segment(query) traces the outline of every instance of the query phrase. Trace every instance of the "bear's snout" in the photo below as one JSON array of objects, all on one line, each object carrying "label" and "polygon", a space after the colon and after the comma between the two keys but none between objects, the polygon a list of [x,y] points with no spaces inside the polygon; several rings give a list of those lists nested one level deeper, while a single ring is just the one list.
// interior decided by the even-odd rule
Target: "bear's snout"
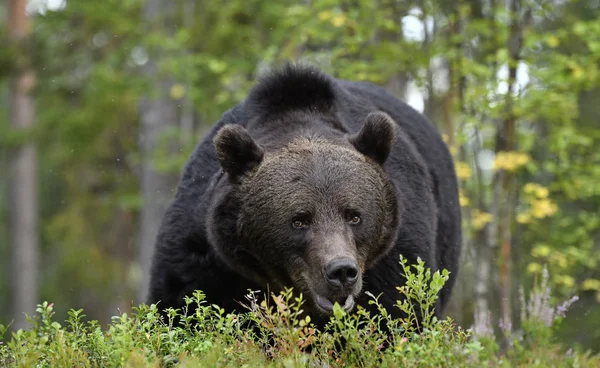
[{"label": "bear's snout", "polygon": [[355,307],[355,299],[362,287],[362,274],[358,263],[355,258],[348,256],[339,256],[330,260],[324,264],[321,269],[321,280],[315,279],[309,284],[316,286],[310,288],[313,301],[317,312],[322,315],[330,315],[333,311],[333,305],[337,302],[347,313]]},{"label": "bear's snout", "polygon": [[337,258],[331,261],[325,266],[324,275],[326,282],[332,287],[344,290],[350,288],[356,284],[360,274],[359,268],[355,260],[349,257],[340,257],[342,258]]}]

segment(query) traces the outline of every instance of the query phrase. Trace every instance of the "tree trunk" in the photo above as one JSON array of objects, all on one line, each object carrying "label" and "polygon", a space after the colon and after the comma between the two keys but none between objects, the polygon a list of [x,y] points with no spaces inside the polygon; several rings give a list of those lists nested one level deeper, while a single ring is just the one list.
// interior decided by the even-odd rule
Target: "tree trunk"
[{"label": "tree trunk", "polygon": [[491,293],[490,292],[492,260],[492,250],[485,238],[488,236],[490,226],[489,225],[482,231],[478,231],[475,237],[475,244],[480,245],[477,256],[477,263],[475,269],[475,287],[474,324],[473,329],[476,336],[487,336],[493,333],[489,319],[492,312],[490,306]]},{"label": "tree trunk", "polygon": [[[154,149],[158,146],[160,136],[168,126],[178,122],[176,107],[169,94],[172,83],[169,79],[159,75],[158,64],[160,52],[151,53],[150,58],[144,69],[144,73],[147,79],[153,82],[153,91],[157,93],[155,97],[146,96],[140,103],[140,112],[141,126],[140,141],[142,157],[141,188],[143,200],[140,229],[140,247],[139,258],[142,275],[140,282],[138,294],[139,302],[145,302],[148,285],[151,262],[157,231],[163,216],[167,204],[172,195],[170,178],[166,174],[157,172],[155,164]],[[160,23],[169,15],[172,7],[168,2],[157,0],[148,0],[145,5],[144,14],[146,22],[152,31],[162,28]]]},{"label": "tree trunk", "polygon": [[[461,119],[464,112],[463,89],[465,86],[463,82],[462,69],[463,45],[458,37],[462,32],[462,22],[460,14],[454,6],[445,11],[448,21],[448,30],[446,36],[446,41],[450,50],[452,50],[452,54],[446,56],[447,77],[448,89],[442,99],[442,111],[444,130],[440,131],[446,134],[447,138],[447,144],[451,152],[455,155],[455,159],[462,161],[467,161],[467,156],[464,147],[458,147],[455,140],[455,133],[457,130],[456,121]],[[464,319],[463,313],[465,301],[465,291],[470,280],[466,280],[463,273],[461,272],[455,286],[447,309],[447,313],[452,316],[459,325],[463,325]],[[463,234],[461,264],[466,264],[464,262],[473,248],[473,242],[467,234]],[[465,211],[461,209],[463,220],[467,217]],[[459,184],[462,188],[464,184],[459,177]]]},{"label": "tree trunk", "polygon": [[[193,139],[195,127],[194,124],[194,110],[192,102],[189,97],[189,92],[192,87],[192,83],[188,81],[185,85],[186,94],[182,99],[181,103],[180,124],[182,137],[182,141],[186,143],[189,139]],[[194,25],[195,1],[191,0],[184,0],[183,7],[182,21],[184,28],[191,29]],[[189,50],[184,50],[184,54],[190,54]]]},{"label": "tree trunk", "polygon": [[[500,247],[500,278],[501,320],[504,331],[510,333],[513,323],[513,315],[511,298],[512,294],[511,270],[512,266],[512,227],[514,220],[514,211],[516,195],[515,191],[517,187],[515,184],[516,178],[512,171],[499,170],[495,178],[495,186],[503,198],[498,198],[499,209],[498,234]],[[510,31],[507,48],[509,53],[508,78],[508,88],[505,101],[505,117],[497,131],[496,142],[496,152],[504,151],[508,152],[516,150],[516,117],[513,110],[513,99],[517,86],[516,77],[523,41],[523,31],[528,22],[529,14],[525,15],[524,21],[520,20],[521,0],[513,0],[508,3],[511,19]]]},{"label": "tree trunk", "polygon": [[[11,271],[12,306],[11,315],[15,318],[13,328],[18,329],[27,327],[24,313],[33,315],[39,295],[38,275],[39,263],[37,165],[37,154],[35,145],[30,142],[17,148],[11,157],[10,190],[10,221]],[[14,129],[28,129],[34,124],[34,103],[32,98],[29,94],[35,84],[35,74],[29,67],[20,65],[17,70],[11,82],[9,105],[10,111],[10,120]],[[30,28],[25,10],[26,0],[10,0],[9,33],[11,38],[14,42],[21,43],[28,37]]]}]

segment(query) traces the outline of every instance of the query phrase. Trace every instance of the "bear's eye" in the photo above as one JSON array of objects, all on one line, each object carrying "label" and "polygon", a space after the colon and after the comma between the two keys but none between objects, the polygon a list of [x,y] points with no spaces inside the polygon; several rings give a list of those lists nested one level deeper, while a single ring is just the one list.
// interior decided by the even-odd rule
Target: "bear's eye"
[{"label": "bear's eye", "polygon": [[355,225],[360,223],[361,221],[361,220],[360,216],[356,215],[352,217],[351,217],[350,221],[349,219],[350,224]]},{"label": "bear's eye", "polygon": [[302,229],[308,227],[309,223],[309,219],[307,215],[301,215],[303,216],[298,216],[293,219],[292,222],[292,227],[296,229]]},{"label": "bear's eye", "polygon": [[356,211],[347,211],[345,215],[346,219],[347,222],[352,225],[356,225],[360,223],[361,222],[361,218],[360,213],[359,213]]},{"label": "bear's eye", "polygon": [[304,227],[304,223],[303,222],[299,220],[295,220],[294,222],[293,220],[292,226],[295,228],[300,228]]}]

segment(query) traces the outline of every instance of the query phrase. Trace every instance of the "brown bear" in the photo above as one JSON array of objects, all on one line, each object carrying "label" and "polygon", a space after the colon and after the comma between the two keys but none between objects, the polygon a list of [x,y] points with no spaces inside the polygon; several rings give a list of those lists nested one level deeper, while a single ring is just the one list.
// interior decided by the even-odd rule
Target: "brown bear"
[{"label": "brown bear", "polygon": [[290,286],[306,300],[304,308],[318,325],[324,323],[332,313],[334,302],[351,312],[359,304],[369,309],[367,291],[380,296],[379,301],[395,317],[401,312],[393,306],[399,297],[396,287],[404,284],[399,262],[400,254],[413,263],[420,257],[433,271],[443,268],[450,271],[450,278],[441,292],[435,313],[442,314],[456,277],[461,246],[461,219],[456,176],[451,155],[435,128],[416,110],[371,83],[340,81],[310,66],[289,65],[263,76],[250,92],[246,100],[226,113],[194,151],[186,166],[175,197],[166,214],[158,235],[152,269],[148,303],[159,303],[160,309],[183,306],[184,297],[199,289],[206,294],[207,301],[231,311],[245,311],[240,305],[249,289],[276,292]]}]

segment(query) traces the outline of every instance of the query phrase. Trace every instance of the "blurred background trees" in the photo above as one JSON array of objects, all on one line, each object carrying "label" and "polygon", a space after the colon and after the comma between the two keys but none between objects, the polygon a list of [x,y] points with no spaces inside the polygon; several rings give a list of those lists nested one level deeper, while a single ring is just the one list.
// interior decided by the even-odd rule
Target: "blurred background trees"
[{"label": "blurred background trees", "polygon": [[[107,322],[111,316],[143,300],[147,279],[148,257],[163,209],[172,196],[182,167],[197,141],[225,110],[241,100],[261,72],[286,60],[306,60],[339,77],[378,83],[426,114],[442,133],[454,156],[460,181],[465,234],[462,270],[449,313],[461,326],[481,328],[490,316],[493,325],[519,329],[521,289],[526,290],[548,268],[552,287],[565,299],[575,294],[579,296],[559,334],[563,339],[597,349],[600,344],[600,39],[599,0],[463,0],[293,1],[233,0],[227,2],[182,0],[28,0],[24,32],[15,10],[25,0],[11,0],[0,4],[0,265],[0,321],[5,324],[43,299],[55,302],[59,313],[82,306],[89,317]],[[20,221],[24,213],[32,222]]]}]

